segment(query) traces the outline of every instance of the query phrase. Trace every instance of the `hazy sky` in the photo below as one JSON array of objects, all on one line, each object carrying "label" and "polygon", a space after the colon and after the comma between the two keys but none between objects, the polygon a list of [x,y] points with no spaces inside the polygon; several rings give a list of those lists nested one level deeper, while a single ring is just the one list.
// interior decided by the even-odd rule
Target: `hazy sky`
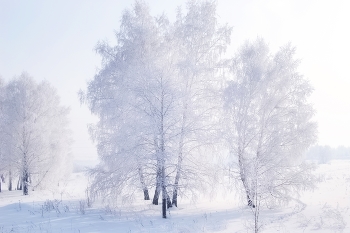
[{"label": "hazy sky", "polygon": [[[79,159],[96,157],[96,151],[88,137],[87,124],[95,121],[85,106],[80,106],[77,93],[81,89],[85,89],[87,81],[92,79],[100,64],[100,58],[93,50],[98,41],[107,40],[111,45],[115,44],[114,31],[118,30],[123,9],[132,7],[133,1],[112,0],[108,1],[77,0],[71,1],[66,0],[54,1],[46,0],[16,1],[0,0],[0,75],[7,80],[26,71],[38,81],[47,80],[57,88],[63,104],[71,107],[71,124],[75,142],[72,149],[74,156]],[[350,30],[349,24],[350,18],[348,1],[296,0],[218,0],[217,12],[219,21],[233,26],[230,52],[232,53],[247,39],[254,40],[257,36],[262,37],[269,43],[272,51],[289,42],[297,47],[297,58],[301,59],[300,72],[309,79],[315,90],[311,99],[317,111],[315,118],[319,127],[319,144],[334,146],[342,145],[350,146]],[[173,20],[176,6],[185,6],[185,1],[160,1],[152,0],[147,1],[154,16],[165,12]]]}]

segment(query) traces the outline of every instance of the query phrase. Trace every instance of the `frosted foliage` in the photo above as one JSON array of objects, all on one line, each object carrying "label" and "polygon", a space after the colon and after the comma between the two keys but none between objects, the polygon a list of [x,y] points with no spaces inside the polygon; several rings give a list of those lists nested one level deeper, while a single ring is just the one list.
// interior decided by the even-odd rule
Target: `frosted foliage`
[{"label": "frosted foliage", "polygon": [[0,133],[1,131],[0,135],[0,174],[2,174],[5,172],[7,163],[7,157],[5,156],[5,152],[3,148],[5,147],[5,140],[4,128],[6,124],[5,125],[4,118],[5,118],[4,111],[5,92],[5,87],[3,79],[2,79],[0,75]]},{"label": "frosted foliage", "polygon": [[294,59],[295,49],[289,45],[282,47],[274,56],[270,53],[267,45],[261,38],[252,43],[247,42],[239,51],[236,57],[232,60],[231,71],[232,78],[225,91],[225,104],[227,124],[229,130],[226,135],[232,155],[236,158],[235,163],[239,169],[239,178],[242,182],[249,201],[255,204],[262,202],[270,206],[277,204],[288,202],[295,191],[313,186],[312,176],[310,176],[310,166],[301,162],[303,153],[316,140],[316,125],[311,119],[314,113],[312,106],[306,101],[312,91],[308,82],[297,71],[298,61]]},{"label": "frosted foliage", "polygon": [[81,93],[81,101],[87,104],[92,113],[99,117],[98,123],[90,127],[91,136],[97,144],[101,164],[90,171],[94,178],[91,186],[93,193],[107,197],[130,199],[135,191],[162,187],[162,193],[173,194],[173,202],[179,192],[195,193],[207,186],[210,175],[210,153],[202,153],[209,150],[213,141],[212,133],[217,127],[217,118],[213,118],[219,106],[217,91],[218,85],[217,69],[220,58],[229,42],[231,29],[227,27],[218,27],[215,16],[215,4],[206,2],[202,3],[190,1],[185,15],[179,9],[175,23],[170,23],[166,16],[152,17],[146,4],[142,2],[136,2],[132,10],[126,10],[123,15],[120,28],[117,32],[117,45],[113,47],[104,42],[97,43],[96,51],[102,56],[102,68],[88,84],[87,91]]},{"label": "frosted foliage", "polygon": [[[103,57],[103,68],[89,84],[86,99],[92,112],[99,116],[99,121],[96,125],[91,127],[91,135],[97,141],[98,153],[102,161],[101,165],[92,172],[96,177],[97,182],[92,186],[93,190],[110,195],[123,195],[128,196],[134,188],[140,188],[139,169],[144,168],[146,173],[145,184],[149,184],[148,177],[155,172],[149,162],[159,160],[155,152],[159,149],[160,137],[171,131],[175,121],[169,117],[176,105],[174,100],[176,94],[173,87],[171,78],[174,74],[169,66],[164,66],[168,58],[167,53],[169,49],[163,40],[165,31],[161,30],[162,25],[167,23],[165,19],[156,20],[149,15],[148,8],[140,3],[136,3],[133,11],[126,11],[122,19],[121,31],[117,33],[118,45],[112,49],[106,45],[99,44],[96,49]],[[127,191],[122,191],[127,187]]]},{"label": "frosted foliage", "polygon": [[19,77],[12,80],[6,85],[6,96],[4,104],[4,139],[7,143],[3,150],[7,160],[7,169],[12,172],[12,176],[23,179],[25,172],[28,177],[27,182],[32,189],[36,188],[57,186],[59,181],[70,173],[71,163],[69,152],[70,141],[67,116],[69,112],[67,108],[60,106],[60,101],[55,89],[45,82],[37,84],[31,77],[24,73]]}]

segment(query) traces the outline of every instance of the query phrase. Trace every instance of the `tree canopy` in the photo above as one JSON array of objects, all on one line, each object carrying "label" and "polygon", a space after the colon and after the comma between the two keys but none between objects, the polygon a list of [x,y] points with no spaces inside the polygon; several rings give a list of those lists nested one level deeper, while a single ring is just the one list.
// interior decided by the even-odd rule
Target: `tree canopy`
[{"label": "tree canopy", "polygon": [[19,177],[19,180],[17,189],[23,189],[24,196],[28,194],[29,188],[46,187],[51,184],[56,185],[69,171],[71,160],[69,156],[70,140],[68,125],[68,117],[69,109],[60,105],[60,101],[55,89],[46,82],[36,83],[32,77],[25,73],[22,75],[9,81],[2,90],[4,94],[2,102],[2,128],[1,132],[2,142],[1,150],[2,160],[2,169],[7,171],[9,190],[12,190],[12,185],[14,177]]}]

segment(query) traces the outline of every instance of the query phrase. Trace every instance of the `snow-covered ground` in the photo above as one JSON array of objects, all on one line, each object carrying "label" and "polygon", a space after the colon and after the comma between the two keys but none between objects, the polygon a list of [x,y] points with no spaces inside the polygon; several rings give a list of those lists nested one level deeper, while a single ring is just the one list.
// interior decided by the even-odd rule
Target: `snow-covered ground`
[{"label": "snow-covered ground", "polygon": [[[123,232],[127,233],[136,232],[172,232],[176,233],[195,232],[252,232],[251,227],[252,216],[249,211],[234,194],[219,195],[211,200],[207,198],[194,203],[188,200],[180,200],[178,208],[170,208],[167,219],[161,219],[161,207],[151,205],[149,201],[139,201],[133,206],[126,206],[116,209],[95,205],[88,209],[85,200],[85,190],[88,182],[82,173],[74,173],[68,182],[59,186],[56,190],[37,191],[31,192],[29,196],[22,196],[20,191],[4,191],[0,193],[0,233],[17,232],[77,232]],[[261,220],[264,224],[264,232],[350,232],[350,161],[344,160],[338,160],[319,166],[316,172],[321,180],[316,190],[302,193],[300,200],[292,201],[289,206],[276,210],[266,210],[261,213]]]}]

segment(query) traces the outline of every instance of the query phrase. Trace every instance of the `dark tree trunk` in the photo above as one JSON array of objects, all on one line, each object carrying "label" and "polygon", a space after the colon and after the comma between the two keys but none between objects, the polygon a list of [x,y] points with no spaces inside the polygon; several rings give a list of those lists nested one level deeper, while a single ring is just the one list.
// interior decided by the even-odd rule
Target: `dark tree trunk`
[{"label": "dark tree trunk", "polygon": [[150,200],[148,189],[147,188],[143,190],[144,194],[144,200]]},{"label": "dark tree trunk", "polygon": [[169,195],[168,193],[166,194],[167,198],[167,208],[171,208],[172,207],[172,203]]},{"label": "dark tree trunk", "polygon": [[30,178],[27,158],[27,154],[26,151],[23,155],[22,166],[22,174],[21,185],[23,189],[23,195],[28,195],[29,187],[29,180]]},{"label": "dark tree trunk", "polygon": [[28,195],[28,185],[24,184],[23,185],[23,195]]},{"label": "dark tree trunk", "polygon": [[172,205],[176,206],[177,208],[177,201],[178,193],[177,195],[178,190],[177,187],[174,187],[173,196],[172,201]]},{"label": "dark tree trunk", "polygon": [[[161,184],[162,188],[162,212],[163,218],[166,218],[166,212],[167,206],[166,208],[167,201],[167,197],[168,197],[166,189],[165,178],[165,169],[163,165],[162,168],[162,180]],[[164,162],[163,163],[164,165]]]},{"label": "dark tree trunk", "polygon": [[9,179],[8,190],[11,191],[12,191],[12,173],[13,172],[9,171]]},{"label": "dark tree trunk", "polygon": [[159,185],[157,185],[156,188],[152,203],[154,205],[158,205],[158,201],[159,197],[160,189]]},{"label": "dark tree trunk", "polygon": [[245,174],[244,170],[244,166],[242,161],[240,157],[239,159],[240,175],[241,180],[243,184],[244,188],[246,192],[248,206],[253,207],[251,208],[255,208],[255,207],[251,193],[249,187],[247,183]]},{"label": "dark tree trunk", "polygon": [[182,123],[181,134],[179,144],[178,158],[177,169],[175,178],[173,191],[172,204],[176,206],[177,208],[178,204],[177,201],[179,185],[179,182],[182,170],[183,155],[185,131],[186,116],[187,108],[187,104],[185,104],[185,106],[183,114],[183,119]]},{"label": "dark tree trunk", "polygon": [[248,206],[255,208],[254,202],[253,201],[253,197],[252,199],[251,194],[245,182],[246,182],[244,178],[241,177],[242,182],[243,182],[246,193]]},{"label": "dark tree trunk", "polygon": [[144,194],[144,200],[150,200],[149,195],[148,189],[146,185],[143,173],[143,170],[140,164],[138,164],[138,170],[140,178],[140,180]]},{"label": "dark tree trunk", "polygon": [[173,193],[172,202],[173,206],[174,204],[177,208],[178,204],[177,202],[178,194],[179,183],[180,175],[180,169],[179,167],[175,178]]},{"label": "dark tree trunk", "polygon": [[25,171],[22,178],[23,196],[24,195],[28,195],[29,187],[28,188],[29,180],[29,176],[27,171]]},{"label": "dark tree trunk", "polygon": [[247,194],[248,207],[249,206],[253,208],[255,208],[255,206],[250,196]]},{"label": "dark tree trunk", "polygon": [[166,218],[166,208],[167,210],[166,205],[166,199],[163,199],[162,202],[162,214],[163,218]]},{"label": "dark tree trunk", "polygon": [[[159,196],[160,192],[160,187],[158,186],[155,191],[155,192],[152,204],[157,205],[158,205]],[[167,208],[168,208],[172,207],[172,203],[169,195],[166,190],[166,198]]]},{"label": "dark tree trunk", "polygon": [[156,187],[152,203],[154,205],[158,205],[158,201],[160,192],[161,190],[160,191],[161,185],[161,169],[159,168],[157,169],[156,182]]},{"label": "dark tree trunk", "polygon": [[20,176],[17,183],[17,190],[22,190],[22,186],[23,188],[22,183],[22,179]]}]

